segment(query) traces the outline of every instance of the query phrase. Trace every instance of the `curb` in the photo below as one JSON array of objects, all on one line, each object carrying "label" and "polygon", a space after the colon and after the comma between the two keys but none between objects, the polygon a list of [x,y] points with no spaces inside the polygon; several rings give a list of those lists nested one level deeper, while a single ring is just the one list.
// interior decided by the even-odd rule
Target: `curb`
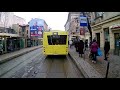
[{"label": "curb", "polygon": [[[79,64],[81,63],[77,62],[77,61],[75,57],[74,57],[69,53],[67,54],[70,56],[77,67],[82,73],[85,78],[104,78],[94,69],[90,64],[90,68],[93,68],[91,69],[92,71],[90,72],[93,72],[92,76],[91,73],[88,72],[89,70],[84,69],[87,67],[83,67],[84,66]],[[87,62],[85,65],[85,62],[83,63],[81,64],[83,64],[86,66],[87,64]]]},{"label": "curb", "polygon": [[75,64],[79,70],[79,72],[80,70],[85,78],[89,78],[89,77],[86,73],[82,67],[78,66],[76,61],[74,59],[70,54],[69,52],[68,54],[72,59]]},{"label": "curb", "polygon": [[31,50],[26,51],[13,56],[11,56],[5,59],[0,61],[0,65],[1,64],[6,62],[19,56],[21,56],[30,52],[42,47],[42,46],[35,48]]}]

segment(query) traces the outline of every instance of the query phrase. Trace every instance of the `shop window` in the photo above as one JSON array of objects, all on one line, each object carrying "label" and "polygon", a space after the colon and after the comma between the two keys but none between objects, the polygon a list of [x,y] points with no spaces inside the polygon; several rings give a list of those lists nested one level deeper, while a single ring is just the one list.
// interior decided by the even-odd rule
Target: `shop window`
[{"label": "shop window", "polygon": [[28,35],[28,31],[27,29],[27,33]]},{"label": "shop window", "polygon": [[110,41],[109,32],[109,28],[104,28],[104,39],[108,39],[108,41]]}]

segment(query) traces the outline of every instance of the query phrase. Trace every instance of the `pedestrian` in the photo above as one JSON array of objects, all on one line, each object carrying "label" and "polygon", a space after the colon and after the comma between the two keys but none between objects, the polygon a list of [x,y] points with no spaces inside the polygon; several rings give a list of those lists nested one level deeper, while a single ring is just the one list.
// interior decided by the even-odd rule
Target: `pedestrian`
[{"label": "pedestrian", "polygon": [[3,45],[0,41],[0,54],[4,53],[3,52]]},{"label": "pedestrian", "polygon": [[79,58],[81,56],[82,58],[82,54],[84,54],[83,50],[84,48],[84,44],[83,40],[81,40],[78,42],[78,46]]},{"label": "pedestrian", "polygon": [[88,55],[91,60],[93,59],[91,50],[92,40],[91,40],[89,44],[89,53],[88,54],[90,55]]},{"label": "pedestrian", "polygon": [[70,40],[69,43],[70,49],[72,45],[72,40]]},{"label": "pedestrian", "polygon": [[76,50],[77,53],[78,51],[78,39],[77,36],[74,42]]},{"label": "pedestrian", "polygon": [[85,40],[85,50],[88,49],[88,40]]},{"label": "pedestrian", "polygon": [[107,56],[109,53],[110,48],[110,44],[108,40],[109,39],[105,39],[104,48],[104,56],[106,57],[103,59],[107,61]]},{"label": "pedestrian", "polygon": [[96,59],[98,47],[98,45],[95,39],[94,39],[92,43],[90,48],[91,50],[93,60],[91,61],[94,63],[96,63]]}]

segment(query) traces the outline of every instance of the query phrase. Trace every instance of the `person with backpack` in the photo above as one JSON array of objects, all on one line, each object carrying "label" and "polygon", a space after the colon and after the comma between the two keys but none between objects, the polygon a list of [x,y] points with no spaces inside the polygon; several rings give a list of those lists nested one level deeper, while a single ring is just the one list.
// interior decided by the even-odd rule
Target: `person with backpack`
[{"label": "person with backpack", "polygon": [[91,47],[91,51],[93,59],[92,62],[95,63],[96,63],[96,59],[97,53],[98,48],[99,48],[97,43],[95,39],[94,39],[92,43],[90,49]]}]

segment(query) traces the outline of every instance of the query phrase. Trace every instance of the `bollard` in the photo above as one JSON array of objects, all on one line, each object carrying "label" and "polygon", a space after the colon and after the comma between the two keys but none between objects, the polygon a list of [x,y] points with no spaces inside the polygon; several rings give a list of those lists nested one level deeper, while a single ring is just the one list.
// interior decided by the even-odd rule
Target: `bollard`
[{"label": "bollard", "polygon": [[[106,78],[108,77],[109,67],[110,62],[108,61],[106,62],[108,62],[107,65],[106,75],[105,79]],[[106,59],[108,60],[108,58]]]},{"label": "bollard", "polygon": [[84,61],[85,59],[85,55],[86,51],[84,49]]}]

